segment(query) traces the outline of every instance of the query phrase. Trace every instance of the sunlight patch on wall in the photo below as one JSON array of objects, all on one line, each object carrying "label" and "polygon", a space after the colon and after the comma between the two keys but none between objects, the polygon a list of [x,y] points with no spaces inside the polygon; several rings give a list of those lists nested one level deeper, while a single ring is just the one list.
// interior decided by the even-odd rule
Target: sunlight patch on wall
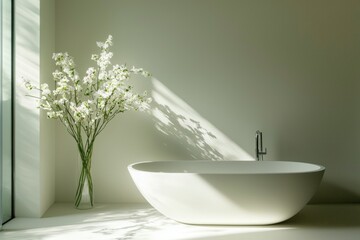
[{"label": "sunlight patch on wall", "polygon": [[235,143],[207,120],[198,113],[188,104],[168,88],[156,78],[152,78],[153,89],[152,93],[152,97],[154,101],[151,112],[155,122],[156,129],[166,135],[174,138],[187,149],[191,156],[195,159],[222,160],[255,160],[252,156]]},{"label": "sunlight patch on wall", "polygon": [[[38,35],[34,29],[40,25],[39,8],[36,1],[28,1],[22,1],[23,4],[18,3],[16,9],[16,76],[16,98],[18,103],[25,108],[37,115],[39,115],[39,111],[36,107],[36,100],[29,101],[29,97],[25,96],[28,92],[24,86],[23,81],[25,79],[30,80],[35,85],[40,85],[39,67],[40,61],[38,52],[40,47],[38,39]],[[38,98],[40,96],[40,92],[34,91],[30,93]]]},{"label": "sunlight patch on wall", "polygon": [[[40,9],[38,0],[27,0],[25,1],[16,1],[15,8],[15,90],[16,97],[15,102],[15,159],[16,163],[15,168],[16,175],[15,186],[15,191],[16,197],[15,202],[16,216],[39,216],[39,205],[41,204],[38,196],[40,195],[39,190],[40,183],[39,168],[39,137],[40,125],[38,120],[40,113],[34,98],[27,97],[27,92],[23,82],[24,78],[28,79],[35,85],[40,86],[40,80],[39,69],[40,61],[39,54],[40,48],[39,35],[37,29],[40,24]],[[38,97],[39,93],[35,91],[31,94]]]}]

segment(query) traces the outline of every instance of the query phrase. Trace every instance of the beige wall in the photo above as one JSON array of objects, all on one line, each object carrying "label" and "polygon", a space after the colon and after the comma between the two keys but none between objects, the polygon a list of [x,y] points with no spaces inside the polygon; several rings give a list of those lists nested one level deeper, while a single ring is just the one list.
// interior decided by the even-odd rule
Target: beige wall
[{"label": "beige wall", "polygon": [[[127,173],[126,165],[137,161],[187,159],[228,159],[251,160],[254,155],[254,133],[258,129],[264,132],[264,144],[268,150],[265,160],[282,160],[312,162],[324,165],[327,169],[323,182],[315,198],[315,202],[360,202],[359,98],[360,60],[360,1],[316,1],[192,0],[171,1],[167,0],[57,0],[56,5],[56,51],[68,51],[75,59],[82,73],[90,64],[89,56],[97,50],[95,42],[104,40],[110,33],[114,36],[113,62],[141,66],[152,72],[154,78],[150,80],[137,80],[138,89],[149,89],[155,100],[149,113],[127,113],[116,118],[98,138],[95,148],[93,167],[95,198],[96,202],[134,202],[143,201]],[[56,201],[73,201],[76,181],[76,161],[77,155],[75,145],[62,126],[56,125]]]}]

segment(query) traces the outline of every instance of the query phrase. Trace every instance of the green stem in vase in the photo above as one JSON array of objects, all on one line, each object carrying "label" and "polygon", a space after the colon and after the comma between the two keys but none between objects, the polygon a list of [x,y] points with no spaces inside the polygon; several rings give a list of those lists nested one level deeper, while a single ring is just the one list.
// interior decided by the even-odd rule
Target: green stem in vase
[{"label": "green stem in vase", "polygon": [[[91,173],[91,163],[92,151],[93,145],[90,145],[91,149],[88,149],[87,154],[84,154],[84,152],[80,144],[78,144],[81,160],[81,171],[78,182],[77,190],[75,196],[75,207],[78,208],[82,202],[83,194],[84,191],[88,190],[89,197],[90,199],[89,208],[93,207],[94,202],[93,197],[93,185]],[[86,182],[87,180],[87,185],[85,184]],[[84,189],[87,187],[89,189]]]}]

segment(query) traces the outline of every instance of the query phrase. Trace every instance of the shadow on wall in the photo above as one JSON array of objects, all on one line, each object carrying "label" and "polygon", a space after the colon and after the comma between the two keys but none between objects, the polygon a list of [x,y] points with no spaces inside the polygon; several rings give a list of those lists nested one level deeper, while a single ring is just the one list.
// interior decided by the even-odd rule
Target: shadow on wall
[{"label": "shadow on wall", "polygon": [[[360,203],[354,199],[360,199],[360,196],[355,192],[338,185],[338,184],[327,181],[323,179],[317,193],[311,201],[311,203],[345,203],[343,202],[350,203],[358,203],[356,204]],[[341,199],[335,198],[334,199],[334,194],[341,196]]]},{"label": "shadow on wall", "polygon": [[[255,160],[249,153],[239,146],[226,136],[218,129],[205,119],[183,100],[174,93],[161,82],[157,79],[153,77],[151,85],[153,102],[150,111],[152,120],[157,131],[162,135],[164,144],[171,149],[181,149],[186,151],[186,156],[191,156],[192,159],[203,159],[216,161],[221,160]],[[347,200],[347,202],[352,202],[360,197],[357,194],[338,185],[329,182],[324,178],[318,191],[310,202],[315,203],[329,202],[329,199],[334,199],[333,193],[341,193]],[[288,153],[284,158],[287,159],[292,154]],[[294,158],[293,161],[304,161],[304,160]]]},{"label": "shadow on wall", "polygon": [[169,89],[157,79],[153,77],[152,82],[152,95],[153,101],[150,113],[152,116],[156,129],[166,137],[166,144],[174,144],[176,149],[179,145],[188,152],[189,156],[195,159],[211,160],[215,161],[222,160],[255,160],[252,156],[240,147],[205,119],[185,102],[177,96]]},{"label": "shadow on wall", "polygon": [[161,105],[156,102],[155,107],[153,114],[156,119],[155,127],[162,133],[177,140],[176,142],[180,144],[182,148],[186,149],[186,150],[193,159],[199,159],[222,160],[224,159],[224,156],[215,148],[208,143],[216,140],[216,136],[211,132],[204,128],[202,126],[200,122],[195,120],[176,113],[172,111],[168,105]]}]

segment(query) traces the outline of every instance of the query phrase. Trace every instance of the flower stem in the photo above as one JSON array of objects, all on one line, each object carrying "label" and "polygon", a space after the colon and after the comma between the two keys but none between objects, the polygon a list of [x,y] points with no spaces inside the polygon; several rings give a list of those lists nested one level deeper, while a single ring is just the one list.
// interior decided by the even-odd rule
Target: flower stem
[{"label": "flower stem", "polygon": [[75,196],[75,207],[79,209],[81,202],[82,204],[83,196],[84,191],[88,191],[90,201],[89,204],[89,208],[92,208],[94,203],[93,196],[93,185],[91,173],[91,163],[92,151],[93,145],[91,144],[87,150],[88,151],[84,151],[80,143],[78,146],[81,158],[81,172],[79,177],[78,184]]}]

